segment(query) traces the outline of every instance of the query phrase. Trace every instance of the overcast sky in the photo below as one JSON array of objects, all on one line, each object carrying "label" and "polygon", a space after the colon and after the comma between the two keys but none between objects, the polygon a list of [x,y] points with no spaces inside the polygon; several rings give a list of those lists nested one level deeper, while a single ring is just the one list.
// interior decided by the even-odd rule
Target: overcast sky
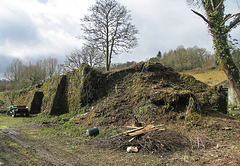
[{"label": "overcast sky", "polygon": [[[81,48],[83,41],[75,37],[81,35],[80,24],[80,20],[88,11],[89,7],[95,3],[95,0],[0,0],[0,73],[4,72],[7,65],[11,62],[13,58],[19,58],[26,62],[50,57],[54,57],[59,59],[59,61],[63,61],[66,55],[76,48]],[[185,0],[118,0],[121,4],[125,6],[131,11],[132,19],[132,23],[135,24],[140,34],[138,35],[139,41],[139,46],[127,54],[123,54],[113,57],[113,63],[131,61],[143,61],[155,56],[159,50],[163,53],[182,45],[186,48],[196,46],[200,48],[206,48],[209,52],[213,52],[212,45],[212,39],[208,32],[207,26],[202,19],[192,13]],[[228,13],[235,13],[240,11],[235,0],[226,0],[227,4],[226,9]],[[240,28],[238,27],[231,32],[234,38],[240,39]],[[197,10],[203,13],[202,9],[195,9]]]}]

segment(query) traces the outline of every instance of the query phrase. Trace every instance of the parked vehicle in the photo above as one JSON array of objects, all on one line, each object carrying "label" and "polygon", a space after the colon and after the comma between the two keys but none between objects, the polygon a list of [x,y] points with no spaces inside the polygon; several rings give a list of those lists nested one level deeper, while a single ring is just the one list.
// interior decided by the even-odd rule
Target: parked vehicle
[{"label": "parked vehicle", "polygon": [[8,109],[7,114],[13,117],[17,116],[16,115],[16,114],[25,115],[27,118],[29,115],[28,107],[24,106],[12,106],[8,107]]}]

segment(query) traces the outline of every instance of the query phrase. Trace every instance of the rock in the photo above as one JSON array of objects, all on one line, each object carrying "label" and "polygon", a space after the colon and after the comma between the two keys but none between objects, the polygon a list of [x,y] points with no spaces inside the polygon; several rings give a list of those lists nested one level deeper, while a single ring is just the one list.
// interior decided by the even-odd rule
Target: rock
[{"label": "rock", "polygon": [[92,127],[94,128],[89,129],[86,131],[86,135],[91,136],[95,136],[99,134],[99,129],[96,127]]},{"label": "rock", "polygon": [[127,152],[130,153],[138,153],[138,148],[136,147],[130,146],[128,147],[127,148]]}]

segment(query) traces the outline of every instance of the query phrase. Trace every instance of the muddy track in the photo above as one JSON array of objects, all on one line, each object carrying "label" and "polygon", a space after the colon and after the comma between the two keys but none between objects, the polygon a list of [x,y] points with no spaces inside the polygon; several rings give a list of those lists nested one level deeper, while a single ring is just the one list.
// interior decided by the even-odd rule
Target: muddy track
[{"label": "muddy track", "polygon": [[[36,156],[39,158],[40,158],[48,164],[46,165],[53,165],[60,166],[64,165],[71,166],[80,165],[77,163],[70,163],[64,159],[58,157],[54,155],[49,151],[48,151],[45,149],[41,148],[41,149],[32,145],[31,145],[25,141],[24,140],[19,133],[13,130],[4,129],[6,130],[0,129],[0,135],[3,135],[7,137],[12,141],[16,143],[26,150],[30,150],[32,154],[33,153],[35,153],[30,155],[32,156]],[[2,147],[9,150],[7,151],[15,151],[11,149],[13,148],[6,147]],[[29,157],[25,156],[23,157],[27,157],[27,158]]]},{"label": "muddy track", "polygon": [[13,141],[17,143],[25,148],[27,148],[30,146],[28,145],[24,142],[19,139],[17,135],[19,135],[16,131],[12,130],[1,130],[0,128],[0,136],[2,134],[8,137]]}]

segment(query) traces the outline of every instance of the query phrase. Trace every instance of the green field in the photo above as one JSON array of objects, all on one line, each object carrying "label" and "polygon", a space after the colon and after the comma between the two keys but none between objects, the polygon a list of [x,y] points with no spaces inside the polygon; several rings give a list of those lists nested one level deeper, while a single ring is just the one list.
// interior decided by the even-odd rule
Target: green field
[{"label": "green field", "polygon": [[227,80],[227,78],[224,72],[222,71],[224,70],[218,69],[196,69],[198,70],[194,70],[185,72],[183,73],[189,74],[195,77],[196,79],[201,81],[211,86],[217,85],[219,83],[223,81]]}]

